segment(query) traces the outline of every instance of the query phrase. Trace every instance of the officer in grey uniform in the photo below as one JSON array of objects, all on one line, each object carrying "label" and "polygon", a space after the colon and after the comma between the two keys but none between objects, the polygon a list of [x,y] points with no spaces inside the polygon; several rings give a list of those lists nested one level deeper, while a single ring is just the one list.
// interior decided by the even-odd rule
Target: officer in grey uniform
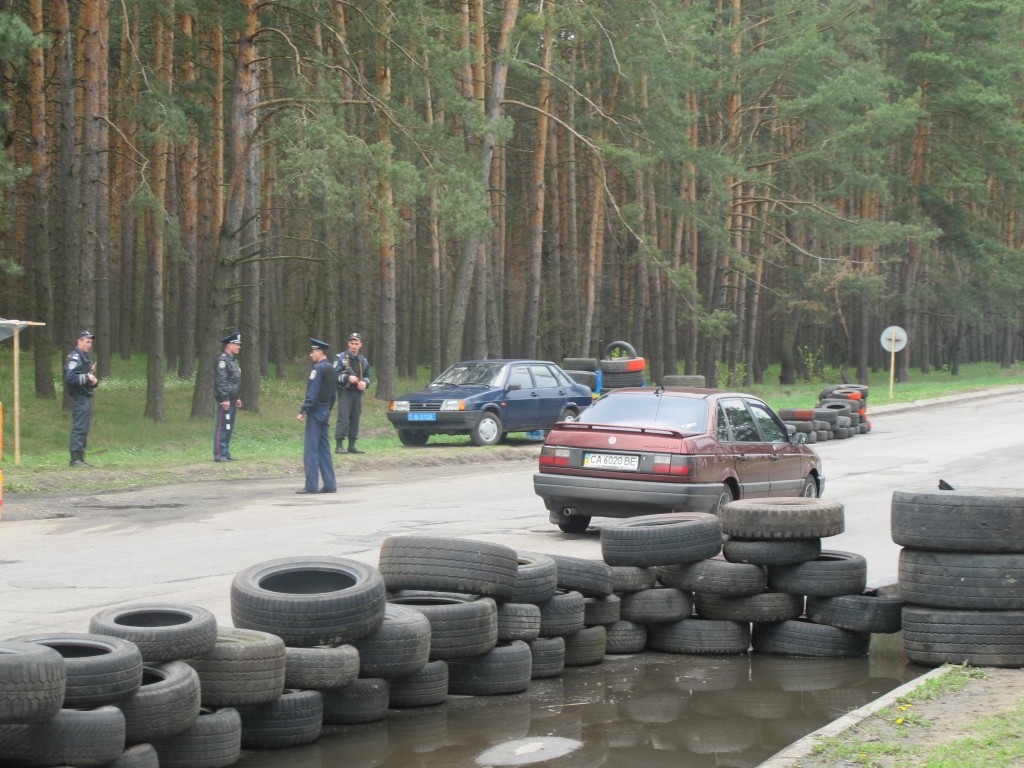
[{"label": "officer in grey uniform", "polygon": [[[299,494],[326,493],[336,493],[337,487],[329,436],[329,425],[331,413],[336,397],[336,374],[326,354],[330,347],[326,342],[310,337],[310,358],[313,365],[308,378],[306,396],[296,420],[305,423],[304,456],[305,485]],[[323,487],[318,489],[320,477],[323,482]]]},{"label": "officer in grey uniform", "polygon": [[72,411],[72,422],[69,447],[70,453],[70,467],[89,467],[94,466],[85,460],[88,433],[92,416],[93,392],[98,383],[95,367],[89,354],[92,348],[94,336],[88,330],[79,332],[76,346],[67,356],[64,368],[64,380],[71,403]]},{"label": "officer in grey uniform", "polygon": [[238,409],[243,405],[239,397],[241,384],[241,369],[236,359],[241,347],[241,333],[235,332],[222,339],[224,349],[214,363],[214,395],[217,403],[213,450],[215,462],[226,462],[235,460],[230,451],[230,443]]},{"label": "officer in grey uniform", "polygon": [[364,340],[360,333],[350,333],[347,342],[348,350],[336,356],[334,366],[337,376],[337,389],[338,411],[335,431],[336,453],[344,453],[343,440],[348,437],[347,453],[358,454],[364,452],[356,447],[359,431],[363,392],[371,385],[371,372],[369,360],[360,352]]}]

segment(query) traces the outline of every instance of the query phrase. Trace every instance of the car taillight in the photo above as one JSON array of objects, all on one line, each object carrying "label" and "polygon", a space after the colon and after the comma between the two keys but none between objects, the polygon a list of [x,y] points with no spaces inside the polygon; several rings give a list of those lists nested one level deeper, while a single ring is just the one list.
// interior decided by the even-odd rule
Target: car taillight
[{"label": "car taillight", "polygon": [[568,448],[552,446],[542,446],[539,462],[540,466],[561,467],[569,467],[570,450]]},{"label": "car taillight", "polygon": [[694,477],[696,466],[696,459],[692,456],[665,454],[653,454],[653,473],[677,476],[683,478]]}]

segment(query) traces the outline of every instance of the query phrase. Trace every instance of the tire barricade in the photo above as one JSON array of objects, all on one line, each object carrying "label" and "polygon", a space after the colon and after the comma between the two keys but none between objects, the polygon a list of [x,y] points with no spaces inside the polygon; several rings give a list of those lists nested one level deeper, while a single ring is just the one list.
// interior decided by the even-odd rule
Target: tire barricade
[{"label": "tire barricade", "polygon": [[926,666],[938,666],[946,663],[1015,668],[1024,666],[1024,519],[1024,490],[1004,488],[954,488],[942,481],[937,489],[922,489],[893,492],[891,512],[892,541],[901,546],[897,584],[898,596],[903,602],[904,650],[911,661]]},{"label": "tire barricade", "polygon": [[[270,750],[302,746],[319,739],[323,726],[373,723],[390,715],[445,703],[450,695],[496,696],[526,691],[534,680],[560,677],[566,668],[600,664],[606,655],[656,651],[693,655],[763,653],[787,657],[850,658],[866,654],[871,634],[897,632],[903,621],[921,622],[914,605],[903,608],[899,597],[865,590],[866,564],[860,555],[821,548],[821,539],[843,531],[842,506],[832,501],[803,498],[742,500],[725,506],[721,516],[688,513],[632,518],[601,529],[602,561],[517,551],[505,546],[476,540],[407,536],[384,539],[377,568],[341,557],[292,557],[258,563],[236,574],[231,586],[232,627],[218,627],[211,613],[197,606],[156,603],[101,610],[91,621],[89,634],[27,636],[0,642],[0,763],[22,765],[102,765],[129,756],[131,765],[192,765],[199,754],[207,766],[233,766],[243,749]],[[1024,616],[1024,599],[990,602],[995,623]],[[928,621],[937,624],[936,609],[929,608]]]},{"label": "tire barricade", "polygon": [[870,432],[871,424],[867,414],[867,406],[869,387],[865,385],[828,385],[819,392],[818,401],[814,407],[804,408],[783,408],[778,411],[780,417],[793,432],[805,433],[807,443],[814,443],[834,439],[845,439]]}]

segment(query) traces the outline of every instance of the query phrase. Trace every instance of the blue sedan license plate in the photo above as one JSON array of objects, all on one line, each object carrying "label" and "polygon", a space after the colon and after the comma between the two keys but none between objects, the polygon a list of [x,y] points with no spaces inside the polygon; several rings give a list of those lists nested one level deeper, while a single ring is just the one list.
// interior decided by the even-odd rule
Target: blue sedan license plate
[{"label": "blue sedan license plate", "polygon": [[407,416],[409,421],[436,421],[436,413],[411,413]]}]

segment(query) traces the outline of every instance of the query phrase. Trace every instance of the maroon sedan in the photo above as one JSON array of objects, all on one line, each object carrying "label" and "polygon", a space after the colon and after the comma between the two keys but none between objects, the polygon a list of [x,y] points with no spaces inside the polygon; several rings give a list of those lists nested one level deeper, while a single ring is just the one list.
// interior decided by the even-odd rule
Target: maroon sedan
[{"label": "maroon sedan", "polygon": [[819,497],[825,488],[820,458],[805,442],[804,434],[792,434],[768,404],[748,394],[704,389],[657,388],[617,388],[598,399],[573,422],[559,422],[546,436],[534,481],[535,492],[544,499],[551,521],[567,532],[584,532],[593,516],[621,518],[671,511],[717,512],[728,502],[742,498],[777,496]]}]

